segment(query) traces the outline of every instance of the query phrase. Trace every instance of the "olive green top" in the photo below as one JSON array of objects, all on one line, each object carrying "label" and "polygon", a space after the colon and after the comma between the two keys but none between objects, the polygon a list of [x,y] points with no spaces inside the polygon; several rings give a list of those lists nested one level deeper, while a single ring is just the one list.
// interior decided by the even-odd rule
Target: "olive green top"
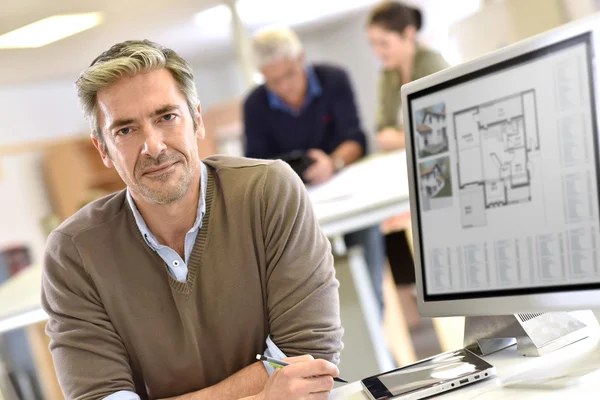
[{"label": "olive green top", "polygon": [[[387,127],[392,127],[398,129],[402,129],[402,123],[398,119],[401,103],[400,90],[402,83],[397,69],[382,71],[379,83],[379,101],[377,113],[377,130],[378,132]],[[418,45],[416,52],[411,80],[415,80],[439,71],[448,67],[448,64],[441,54]]]}]

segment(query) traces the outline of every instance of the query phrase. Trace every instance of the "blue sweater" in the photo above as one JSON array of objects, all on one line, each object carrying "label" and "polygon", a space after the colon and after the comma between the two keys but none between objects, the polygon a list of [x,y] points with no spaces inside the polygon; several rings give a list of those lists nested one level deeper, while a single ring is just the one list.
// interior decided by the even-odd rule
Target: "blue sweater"
[{"label": "blue sweater", "polygon": [[366,139],[360,123],[351,83],[345,71],[337,67],[326,65],[315,65],[307,70],[308,75],[307,102],[297,114],[281,106],[281,101],[263,85],[256,88],[247,97],[244,104],[244,124],[246,139],[246,156],[254,158],[275,158],[296,150],[320,149],[329,155],[342,143],[349,140],[355,141],[361,145],[366,154]]}]

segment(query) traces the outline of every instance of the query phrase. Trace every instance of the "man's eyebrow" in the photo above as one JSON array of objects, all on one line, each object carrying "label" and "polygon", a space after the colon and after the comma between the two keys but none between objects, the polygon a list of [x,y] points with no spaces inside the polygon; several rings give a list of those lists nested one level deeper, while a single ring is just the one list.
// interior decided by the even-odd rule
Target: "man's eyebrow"
[{"label": "man's eyebrow", "polygon": [[135,122],[135,120],[133,119],[116,119],[108,128],[108,130],[109,132],[118,127],[131,124]]},{"label": "man's eyebrow", "polygon": [[177,105],[165,105],[155,110],[151,115],[153,117],[157,116],[173,111],[179,111],[181,108]]}]

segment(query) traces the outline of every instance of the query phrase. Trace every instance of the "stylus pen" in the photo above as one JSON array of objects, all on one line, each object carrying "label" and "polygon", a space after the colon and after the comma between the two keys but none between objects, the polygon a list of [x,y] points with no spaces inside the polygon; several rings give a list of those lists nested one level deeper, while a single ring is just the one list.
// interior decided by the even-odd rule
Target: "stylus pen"
[{"label": "stylus pen", "polygon": [[[284,361],[265,356],[266,355],[257,354],[255,359],[266,362],[275,368],[282,368],[286,366],[291,365],[290,364]],[[333,380],[337,382],[344,383],[348,383],[348,381],[338,377],[334,377]]]}]

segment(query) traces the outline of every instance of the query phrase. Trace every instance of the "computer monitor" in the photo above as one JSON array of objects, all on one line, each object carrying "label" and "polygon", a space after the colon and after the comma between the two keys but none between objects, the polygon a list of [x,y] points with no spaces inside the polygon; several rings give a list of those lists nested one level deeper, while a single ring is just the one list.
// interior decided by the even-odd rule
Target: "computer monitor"
[{"label": "computer monitor", "polygon": [[[514,315],[522,329],[528,320],[533,324],[554,324],[558,321],[544,312],[600,307],[600,209],[598,197],[600,176],[598,124],[598,55],[600,51],[600,19],[595,16],[569,24],[403,86],[401,91],[406,142],[419,312],[428,317]],[[479,326],[480,330],[491,329],[496,321]]]}]

